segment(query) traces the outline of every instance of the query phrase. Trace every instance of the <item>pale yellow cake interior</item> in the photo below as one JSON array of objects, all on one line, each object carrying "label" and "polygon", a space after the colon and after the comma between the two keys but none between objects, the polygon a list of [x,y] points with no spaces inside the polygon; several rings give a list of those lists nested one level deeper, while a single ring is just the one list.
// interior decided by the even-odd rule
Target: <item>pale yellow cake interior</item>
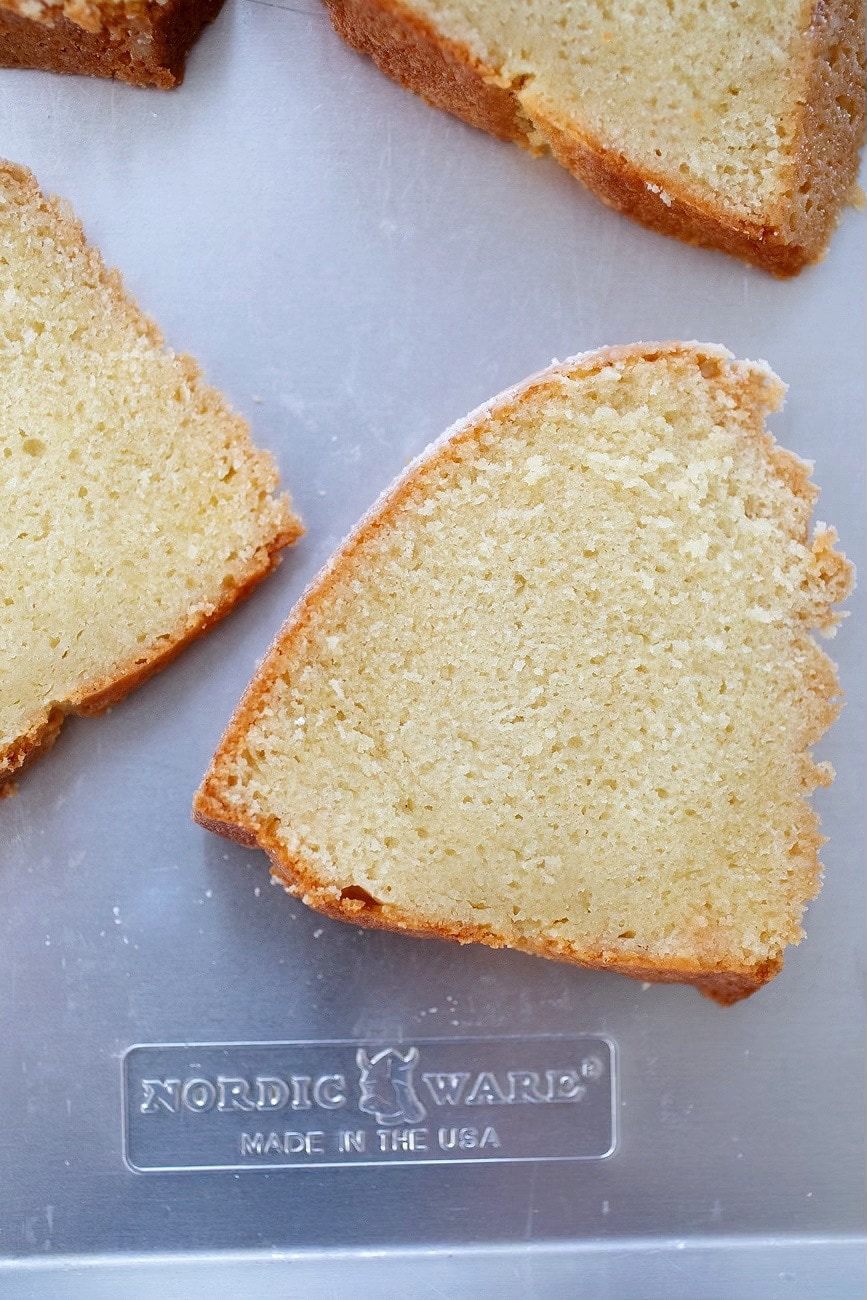
[{"label": "pale yellow cake interior", "polygon": [[[441,34],[467,48],[518,94],[532,122],[544,117],[658,179],[662,201],[670,201],[664,184],[705,204],[709,191],[722,211],[749,219],[773,220],[792,226],[812,223],[811,177],[800,173],[798,151],[805,99],[809,99],[811,0],[725,0],[721,3],[687,0],[482,0],[411,0],[411,7],[426,17]],[[843,131],[843,117],[860,115],[854,86],[847,106],[841,93],[828,107],[829,121],[811,123],[813,133]],[[851,47],[833,51],[833,60],[857,59]],[[852,32],[841,33],[837,42],[852,45]],[[821,146],[811,164],[821,169]]]},{"label": "pale yellow cake interior", "polygon": [[825,777],[806,751],[834,716],[835,672],[808,629],[834,625],[831,603],[846,592],[847,574],[829,578],[819,558],[829,536],[807,539],[813,491],[802,463],[773,447],[762,431],[765,410],[779,405],[782,386],[768,371],[686,353],[609,365],[593,375],[551,378],[454,442],[450,455],[416,471],[408,498],[336,568],[337,580],[318,590],[265,673],[273,678],[247,729],[237,723],[205,789],[219,797],[225,819],[263,830],[307,887],[384,905],[382,915],[454,932],[475,925],[513,945],[561,944],[574,953],[680,958],[722,967],[760,962],[799,938],[803,904],[817,889],[815,820],[803,796]]},{"label": "pale yellow cake interior", "polygon": [[241,585],[268,567],[268,551],[300,531],[284,500],[271,496],[277,473],[269,457],[252,448],[243,420],[232,414],[219,394],[202,382],[192,360],[168,352],[154,327],[133,308],[71,219],[42,197],[25,172],[0,166],[0,625],[0,775],[4,751],[58,710],[128,672],[191,632]]}]

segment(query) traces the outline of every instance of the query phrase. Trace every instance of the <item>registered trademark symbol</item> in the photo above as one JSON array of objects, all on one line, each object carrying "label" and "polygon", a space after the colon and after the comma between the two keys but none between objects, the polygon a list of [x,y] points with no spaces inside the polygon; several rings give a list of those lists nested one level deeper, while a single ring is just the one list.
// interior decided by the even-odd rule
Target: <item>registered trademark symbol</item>
[{"label": "registered trademark symbol", "polygon": [[135,1170],[214,1169],[241,1171],[303,1167],[329,1168],[408,1164],[605,1159],[614,1149],[615,1045],[597,1034],[553,1035],[520,1037],[420,1039],[417,1043],[359,1040],[197,1044],[137,1044],[124,1053],[125,1160]]},{"label": "registered trademark symbol", "polygon": [[589,1056],[582,1059],[580,1066],[580,1073],[582,1078],[590,1080],[595,1080],[601,1078],[604,1072],[604,1067],[600,1058],[596,1056]]}]

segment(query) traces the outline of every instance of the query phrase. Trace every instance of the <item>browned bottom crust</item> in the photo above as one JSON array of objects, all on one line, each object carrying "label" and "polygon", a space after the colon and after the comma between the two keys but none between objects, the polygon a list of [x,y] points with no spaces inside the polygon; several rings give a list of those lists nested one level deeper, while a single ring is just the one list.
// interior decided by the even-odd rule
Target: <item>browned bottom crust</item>
[{"label": "browned bottom crust", "polygon": [[[606,148],[601,142],[538,113],[530,121],[514,88],[498,84],[496,70],[486,66],[465,47],[441,36],[432,26],[395,0],[325,0],[335,29],[352,47],[369,56],[385,73],[432,104],[501,139],[521,144],[538,153],[546,150],[605,203],[654,230],[695,245],[722,250],[780,277],[791,276],[822,257],[845,193],[856,178],[864,124],[863,102],[855,105],[845,124],[835,126],[839,155],[829,177],[814,179],[815,214],[806,238],[799,239],[766,223],[734,217],[720,206],[705,204],[668,181],[664,190],[621,155]],[[846,79],[864,79],[857,57],[836,78],[820,76],[825,45],[851,46],[863,58],[863,39],[858,33],[864,17],[860,0],[852,0],[838,24],[817,22],[811,30],[818,68],[810,87],[816,101],[811,110],[834,116]],[[809,140],[800,146],[805,156],[811,149]],[[817,11],[821,18],[827,6],[819,5]]]},{"label": "browned bottom crust", "polygon": [[208,614],[203,613],[177,637],[151,649],[147,656],[124,667],[117,675],[92,683],[86,691],[72,700],[55,703],[29,732],[17,739],[0,757],[6,765],[6,770],[0,774],[0,797],[12,792],[12,779],[23,768],[44,755],[53,746],[67,715],[96,716],[121,701],[125,696],[171,662],[190,643],[204,634],[227,614],[280,563],[282,549],[297,540],[304,531],[296,520],[260,552],[245,579],[225,594],[217,606]]},{"label": "browned bottom crust", "polygon": [[[479,943],[496,949],[505,947],[583,967],[621,974],[643,982],[688,984],[724,1007],[750,996],[778,974],[784,965],[782,956],[752,966],[730,969],[700,967],[685,960],[672,959],[667,965],[653,964],[648,958],[620,956],[613,958],[599,951],[583,950],[562,942],[507,938],[486,927],[470,924],[452,928],[434,925],[402,909],[374,900],[358,887],[330,891],[307,872],[299,859],[289,861],[285,849],[268,831],[249,822],[223,820],[218,799],[200,789],[194,802],[193,819],[201,826],[247,847],[264,849],[270,857],[273,877],[292,895],[300,897],[304,904],[334,919],[369,928],[395,931],[420,937],[452,940],[462,944]],[[232,810],[231,817],[239,818],[238,811]]]},{"label": "browned bottom crust", "polygon": [[186,55],[202,28],[216,17],[224,0],[168,0],[164,5],[152,4],[146,10],[126,15],[122,24],[91,32],[62,16],[51,24],[27,18],[0,6],[0,66],[37,69],[118,79],[137,85],[167,89],[178,86],[183,80]]}]

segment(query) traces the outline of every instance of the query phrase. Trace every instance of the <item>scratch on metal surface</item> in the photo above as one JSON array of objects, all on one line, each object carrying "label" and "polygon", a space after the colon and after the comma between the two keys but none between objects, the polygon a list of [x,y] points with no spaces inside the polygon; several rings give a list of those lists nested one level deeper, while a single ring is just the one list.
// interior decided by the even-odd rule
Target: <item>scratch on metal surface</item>
[{"label": "scratch on metal surface", "polygon": [[389,206],[391,202],[391,184],[393,172],[392,133],[391,121],[387,118],[386,125],[384,146],[380,158],[380,175],[384,177],[384,190],[381,195],[381,206],[383,220],[388,219]]},{"label": "scratch on metal surface", "polygon": [[326,16],[319,6],[307,8],[288,4],[279,3],[274,0],[248,0],[248,2],[262,6],[278,9],[304,16],[315,18],[323,18]]},{"label": "scratch on metal surface", "polygon": [[525,1226],[524,1239],[527,1241],[531,1240],[533,1229],[533,1217],[535,1212],[536,1194],[536,1188],[538,1173],[538,1164],[534,1163],[532,1168],[529,1191],[527,1215]]}]

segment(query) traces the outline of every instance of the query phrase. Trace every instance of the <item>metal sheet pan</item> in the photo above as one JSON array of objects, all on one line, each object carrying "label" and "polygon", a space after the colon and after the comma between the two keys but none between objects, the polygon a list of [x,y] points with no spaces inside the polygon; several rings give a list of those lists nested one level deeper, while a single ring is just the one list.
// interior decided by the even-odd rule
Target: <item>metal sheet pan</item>
[{"label": "metal sheet pan", "polygon": [[[848,705],[819,752],[838,768],[836,784],[816,796],[827,834],[825,890],[808,912],[808,940],[788,956],[785,973],[756,997],[725,1012],[685,988],[650,987],[517,955],[361,931],[322,919],[269,885],[264,858],[212,837],[189,822],[190,797],[244,684],[294,599],[350,526],[405,462],[460,414],[554,358],[602,344],[679,337],[723,342],[739,355],[766,358],[791,385],[787,408],[772,424],[779,441],[815,461],[822,516],[838,524],[847,552],[864,565],[863,213],[848,212],[825,263],[789,283],[641,230],[597,203],[552,162],[534,160],[425,107],[341,44],[316,1],[232,0],[193,52],[185,86],[172,94],[30,72],[0,72],[0,153],[33,167],[44,187],[70,198],[89,232],[175,347],[193,352],[275,453],[309,531],[273,578],[216,631],[102,720],[70,722],[57,746],[0,808],[0,1255],[0,1292],[25,1296],[316,1294],[570,1294],[583,1283],[602,1295],[849,1297],[861,1294],[863,957],[864,603],[859,593],[835,645]],[[607,1159],[437,1163],[137,1172],[124,1161],[124,1061],[134,1044],[352,1043],[401,1051],[430,1040],[458,1040],[482,1071],[486,1039],[597,1036],[616,1048],[617,1149]]]}]

